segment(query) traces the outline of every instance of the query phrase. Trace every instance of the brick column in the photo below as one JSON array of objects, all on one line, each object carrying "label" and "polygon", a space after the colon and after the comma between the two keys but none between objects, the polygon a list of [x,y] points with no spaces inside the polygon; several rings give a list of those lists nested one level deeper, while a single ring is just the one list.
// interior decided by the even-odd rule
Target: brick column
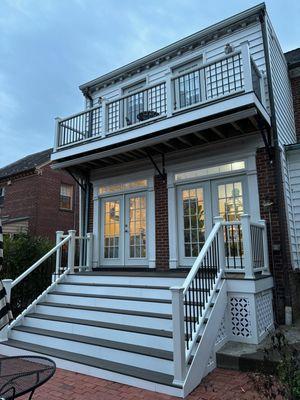
[{"label": "brick column", "polygon": [[277,172],[275,168],[275,148],[271,149],[271,157],[273,161],[271,162],[268,154],[266,148],[259,148],[256,154],[256,161],[261,218],[266,220],[268,229],[270,267],[273,275],[275,287],[274,292],[275,311],[278,323],[284,323],[285,310],[285,306],[291,306],[293,303],[293,293],[295,293],[295,286],[292,277],[292,273],[291,258],[287,222],[285,217],[283,222],[279,215],[286,215],[282,177],[280,180],[280,187],[278,187],[278,182],[276,179]]},{"label": "brick column", "polygon": [[158,175],[154,177],[155,204],[155,221],[156,243],[156,268],[161,269],[169,269],[169,245],[168,222],[168,199],[167,176],[162,177]]},{"label": "brick column", "polygon": [[88,227],[87,232],[91,233],[92,231],[93,233],[93,212],[94,208],[93,193],[93,185],[90,184],[89,191],[89,195],[88,208],[89,206],[88,215]]}]

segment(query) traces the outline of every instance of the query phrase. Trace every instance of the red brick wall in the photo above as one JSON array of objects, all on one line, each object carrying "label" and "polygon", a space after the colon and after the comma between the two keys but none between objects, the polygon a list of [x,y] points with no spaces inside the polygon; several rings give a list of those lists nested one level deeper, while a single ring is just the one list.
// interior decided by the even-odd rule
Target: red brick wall
[{"label": "red brick wall", "polygon": [[[275,149],[271,149],[273,162],[270,162],[269,156],[265,148],[261,148],[257,150],[256,160],[261,218],[267,221],[268,230],[270,267],[274,277],[275,285],[274,295],[276,316],[279,323],[284,323],[284,318],[285,306],[293,306],[295,312],[297,307],[295,300],[296,289],[294,283],[291,261],[287,222],[285,217],[283,222],[280,217],[280,210],[285,216],[285,201],[283,197],[283,182],[281,178],[279,188],[276,180],[275,155]],[[269,202],[273,203],[269,209],[264,205]],[[278,193],[281,194],[278,199]]]},{"label": "red brick wall", "polygon": [[297,142],[299,142],[300,144],[300,76],[292,78],[291,77],[291,82],[293,98],[294,108],[295,119],[297,138]]},{"label": "red brick wall", "polygon": [[166,175],[162,177],[158,175],[154,177],[155,203],[155,219],[156,241],[156,268],[163,269],[169,269],[169,247],[168,224],[168,198],[167,179]]},{"label": "red brick wall", "polygon": [[91,233],[93,232],[93,212],[94,208],[93,193],[93,187],[94,186],[90,185],[89,200],[89,206],[88,223],[88,232]]},{"label": "red brick wall", "polygon": [[[49,164],[40,169],[40,173],[33,173],[30,175],[11,179],[11,184],[5,186],[5,192],[4,205],[0,212],[2,216],[11,218],[24,217],[29,217],[29,233],[38,236],[45,236],[54,241],[55,239],[55,231],[60,230],[77,229],[78,225],[78,191],[76,183],[70,175],[64,171],[52,170]],[[61,183],[71,184],[74,185],[74,202],[72,211],[64,211],[59,209],[60,187]]]}]

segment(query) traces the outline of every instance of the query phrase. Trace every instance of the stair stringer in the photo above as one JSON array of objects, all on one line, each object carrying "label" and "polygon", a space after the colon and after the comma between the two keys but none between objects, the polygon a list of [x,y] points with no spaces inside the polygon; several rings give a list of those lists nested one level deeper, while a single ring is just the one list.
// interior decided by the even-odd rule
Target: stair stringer
[{"label": "stair stringer", "polygon": [[188,395],[191,391],[199,385],[206,374],[207,366],[211,355],[214,350],[219,329],[223,319],[227,304],[227,284],[226,280],[223,280],[218,293],[207,322],[200,341],[197,347],[191,364],[188,370],[183,386],[184,397]]}]

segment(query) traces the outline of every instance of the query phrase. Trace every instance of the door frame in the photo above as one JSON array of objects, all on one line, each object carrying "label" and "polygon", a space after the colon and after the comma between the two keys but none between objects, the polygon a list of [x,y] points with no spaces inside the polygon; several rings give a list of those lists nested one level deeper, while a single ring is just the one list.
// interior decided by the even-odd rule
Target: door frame
[{"label": "door frame", "polygon": [[[147,266],[150,268],[156,268],[155,225],[155,205],[154,182],[154,174],[152,170],[150,170],[145,172],[145,171],[111,177],[107,177],[93,181],[93,234],[94,238],[93,257],[93,268],[101,268],[101,241],[100,243],[101,235],[101,199],[108,197],[111,197],[133,193],[146,192],[147,212],[147,236],[148,234],[147,243],[147,264],[143,265],[143,267]],[[106,194],[99,194],[100,187],[121,183],[126,183],[136,181],[142,179],[147,179],[147,187]],[[124,263],[119,265],[124,266]]]}]

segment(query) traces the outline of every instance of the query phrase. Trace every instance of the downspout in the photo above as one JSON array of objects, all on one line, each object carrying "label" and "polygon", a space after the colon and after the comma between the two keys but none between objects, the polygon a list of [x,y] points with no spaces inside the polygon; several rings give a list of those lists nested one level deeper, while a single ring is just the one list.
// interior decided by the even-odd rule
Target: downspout
[{"label": "downspout", "polygon": [[[276,184],[276,195],[279,213],[280,229],[280,243],[282,251],[283,259],[288,255],[288,250],[286,244],[285,231],[287,222],[286,218],[285,207],[280,207],[282,199],[286,198],[283,188],[284,183],[282,182],[283,174],[282,176],[281,160],[280,156],[281,150],[279,146],[277,124],[276,119],[274,95],[272,81],[271,68],[270,64],[269,51],[266,21],[266,10],[264,7],[260,20],[262,28],[263,42],[265,56],[267,76],[267,80],[270,104],[271,116],[271,128],[273,133],[274,153],[275,180]],[[289,276],[287,268],[283,268],[284,289],[285,307],[285,313],[291,306],[291,299],[289,287]],[[275,274],[275,267],[272,272]],[[271,248],[273,254],[273,247],[272,249]]]}]

